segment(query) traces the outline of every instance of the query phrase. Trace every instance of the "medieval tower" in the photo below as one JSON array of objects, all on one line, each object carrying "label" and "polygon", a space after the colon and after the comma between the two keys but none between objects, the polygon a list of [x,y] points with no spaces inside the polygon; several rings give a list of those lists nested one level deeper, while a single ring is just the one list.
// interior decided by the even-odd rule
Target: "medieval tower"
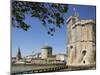
[{"label": "medieval tower", "polygon": [[74,10],[74,14],[67,19],[67,26],[68,40],[67,45],[68,55],[67,64],[70,65],[88,65],[95,64],[96,62],[96,22],[94,20],[90,19],[85,20],[81,20],[79,14],[75,11],[77,10]]},{"label": "medieval tower", "polygon": [[22,57],[21,58],[21,53],[20,48],[18,48],[18,52],[16,58],[17,61],[21,59]]}]

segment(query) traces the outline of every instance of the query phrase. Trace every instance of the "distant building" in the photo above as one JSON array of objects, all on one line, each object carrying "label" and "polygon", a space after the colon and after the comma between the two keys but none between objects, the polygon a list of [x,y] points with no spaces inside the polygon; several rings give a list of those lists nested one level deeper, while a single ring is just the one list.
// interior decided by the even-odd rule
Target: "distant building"
[{"label": "distant building", "polygon": [[64,54],[56,54],[56,60],[67,62],[66,61],[67,56]]},{"label": "distant building", "polygon": [[28,59],[36,58],[40,58],[41,57],[41,53],[37,53],[35,54],[26,56],[25,58],[30,58]]},{"label": "distant building", "polygon": [[22,59],[21,54],[20,48],[18,48],[18,52],[16,58],[17,61],[21,59]]},{"label": "distant building", "polygon": [[41,48],[41,57],[42,59],[46,59],[51,56],[52,56],[52,47],[49,46],[45,46]]},{"label": "distant building", "polygon": [[37,54],[25,56],[25,61],[27,62],[31,62],[33,60],[42,58],[41,57],[41,53],[35,53]]},{"label": "distant building", "polygon": [[51,56],[46,59],[47,61],[47,63],[53,63],[51,64],[56,63],[56,55],[53,55]]},{"label": "distant building", "polygon": [[94,20],[90,19],[84,20],[80,20],[80,16],[79,15],[75,10],[74,14],[67,19],[67,26],[68,38],[67,47],[68,53],[68,57],[67,61],[68,63],[66,64],[73,65],[88,65],[95,64],[96,62],[96,24]]},{"label": "distant building", "polygon": [[[52,55],[52,47],[50,46],[45,46],[41,48],[41,53],[34,53],[36,54],[26,56],[22,58],[21,56],[21,52],[19,47],[18,50],[18,52],[16,58],[11,58],[13,59],[13,63],[16,64],[61,64],[65,63],[66,56],[64,54],[60,54]],[[16,61],[15,62],[15,60],[16,60]]]},{"label": "distant building", "polygon": [[16,57],[12,57],[11,61],[13,62],[11,63],[15,63],[16,61]]}]

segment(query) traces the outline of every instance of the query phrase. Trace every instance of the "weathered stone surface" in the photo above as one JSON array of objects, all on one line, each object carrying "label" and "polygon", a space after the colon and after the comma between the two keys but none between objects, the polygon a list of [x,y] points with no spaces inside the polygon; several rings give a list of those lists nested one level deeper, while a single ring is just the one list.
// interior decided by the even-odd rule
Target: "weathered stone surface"
[{"label": "weathered stone surface", "polygon": [[96,39],[95,41],[96,37],[96,31],[95,27],[96,29],[96,24],[94,20],[77,20],[76,22],[72,20],[74,19],[72,18],[76,18],[73,20],[80,18],[76,16],[74,16],[76,17],[72,16],[70,17],[69,17],[67,21],[68,35],[68,39],[67,48],[68,52],[67,56],[68,54],[67,62],[67,66],[68,64],[71,65],[85,65],[96,64]]}]

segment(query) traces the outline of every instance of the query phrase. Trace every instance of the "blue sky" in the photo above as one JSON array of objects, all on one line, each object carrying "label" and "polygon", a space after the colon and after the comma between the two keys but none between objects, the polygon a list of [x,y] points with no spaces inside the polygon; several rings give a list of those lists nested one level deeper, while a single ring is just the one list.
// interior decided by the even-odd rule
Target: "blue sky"
[{"label": "blue sky", "polygon": [[[57,28],[57,29],[54,36],[52,37],[47,34],[47,30],[40,24],[42,24],[40,20],[36,18],[30,18],[28,15],[26,19],[25,18],[25,22],[26,22],[33,27],[29,29],[31,30],[27,31],[27,32],[20,29],[14,28],[12,28],[12,56],[16,56],[16,55],[19,47],[21,50],[21,52],[23,56],[24,56],[32,54],[33,50],[35,52],[33,53],[41,52],[41,47],[43,47],[45,45],[52,46],[53,48],[53,54],[62,53],[66,53],[67,38],[67,34],[66,30],[67,32],[66,26],[68,25],[64,24],[64,25],[61,29]],[[64,19],[65,17],[65,21],[66,21],[68,17],[72,15],[74,12],[73,13],[73,8],[76,8],[76,10],[79,14],[81,19],[94,19],[95,21],[96,17],[96,10],[95,6],[78,5],[77,5],[69,5],[69,7],[68,11],[65,16]]]}]

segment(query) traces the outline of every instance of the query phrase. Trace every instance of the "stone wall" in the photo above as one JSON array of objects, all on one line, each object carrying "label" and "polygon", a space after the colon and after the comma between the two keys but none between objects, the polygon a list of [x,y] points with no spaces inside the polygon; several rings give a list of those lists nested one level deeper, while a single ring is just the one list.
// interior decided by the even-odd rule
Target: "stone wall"
[{"label": "stone wall", "polygon": [[71,25],[72,22],[69,22],[68,24],[68,28],[70,24],[70,27],[72,28],[68,29],[68,45],[67,43],[68,55],[67,64],[74,65],[80,65],[95,64],[96,62],[96,57],[95,59],[96,55],[96,39],[95,41],[96,37],[96,31],[95,27],[96,29],[95,21],[93,20],[81,20],[77,22],[76,23]]}]

